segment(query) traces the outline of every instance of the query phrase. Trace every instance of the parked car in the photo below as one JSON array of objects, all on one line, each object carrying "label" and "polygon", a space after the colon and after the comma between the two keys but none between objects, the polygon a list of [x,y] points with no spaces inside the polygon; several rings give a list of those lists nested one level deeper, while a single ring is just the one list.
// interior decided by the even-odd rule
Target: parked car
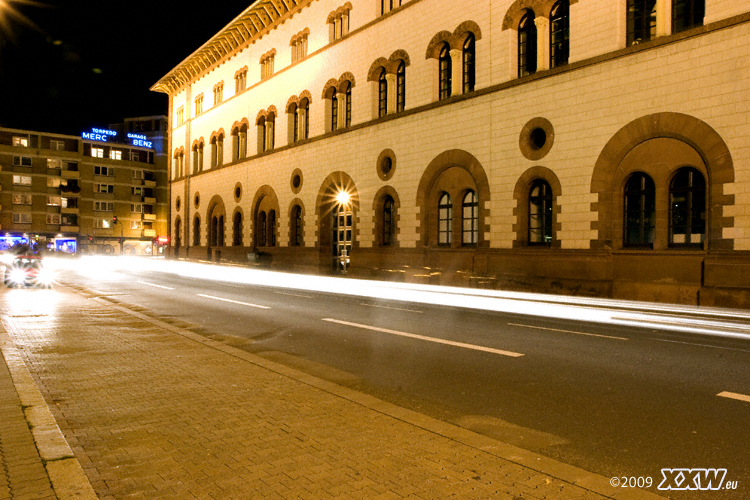
[{"label": "parked car", "polygon": [[25,287],[34,286],[44,288],[51,288],[52,284],[52,275],[51,271],[45,268],[41,257],[34,255],[21,255],[14,258],[12,263],[6,266],[4,277],[4,282],[7,287]]}]

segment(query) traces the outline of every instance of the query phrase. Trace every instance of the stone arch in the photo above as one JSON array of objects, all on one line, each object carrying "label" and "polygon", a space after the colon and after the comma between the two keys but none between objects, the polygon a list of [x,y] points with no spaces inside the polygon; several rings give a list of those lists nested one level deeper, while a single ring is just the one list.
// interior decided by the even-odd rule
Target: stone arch
[{"label": "stone arch", "polygon": [[261,214],[267,214],[274,209],[276,216],[276,226],[274,230],[274,235],[277,242],[278,236],[279,204],[277,195],[271,186],[267,185],[260,186],[255,194],[251,205],[252,209],[252,221],[253,235],[252,242],[254,249],[262,246],[269,247],[269,243],[268,232],[266,232],[265,239],[265,245],[263,245],[263,236],[258,232],[264,229],[259,227],[257,222]]},{"label": "stone arch", "polygon": [[381,56],[373,62],[367,74],[367,81],[378,81],[381,73],[381,69],[386,69],[388,72],[389,61]]},{"label": "stone arch", "polygon": [[527,8],[533,10],[536,16],[544,17],[548,17],[553,2],[546,0],[515,0],[508,9],[503,20],[502,31],[509,29],[516,29]]},{"label": "stone arch", "polygon": [[441,31],[433,36],[427,47],[425,59],[429,59],[433,58],[436,59],[439,57],[441,49],[446,42],[450,44],[453,35],[447,31]]},{"label": "stone arch", "polygon": [[211,247],[218,246],[224,246],[225,240],[226,209],[221,195],[214,195],[207,205],[206,212],[207,242],[207,246]]},{"label": "stone arch", "polygon": [[512,246],[517,247],[528,246],[529,193],[533,183],[539,179],[546,181],[552,190],[553,198],[553,213],[552,248],[559,248],[561,243],[557,236],[562,227],[559,218],[561,208],[558,200],[562,193],[560,181],[554,172],[547,167],[537,166],[528,169],[520,176],[514,189],[513,195],[516,205],[513,212],[516,217],[516,221],[513,226],[513,230],[516,236]]},{"label": "stone arch", "polygon": [[383,246],[382,240],[383,230],[383,217],[381,216],[384,202],[387,195],[393,199],[395,212],[393,221],[394,229],[394,240],[390,247],[399,247],[398,235],[400,234],[400,198],[397,191],[391,185],[387,185],[380,188],[375,195],[373,199],[373,238],[374,246]]},{"label": "stone arch", "polygon": [[336,88],[340,88],[345,82],[349,82],[350,85],[353,89],[356,85],[356,84],[354,76],[351,72],[344,72],[341,76],[338,81],[338,87]]},{"label": "stone arch", "polygon": [[647,141],[654,139],[675,139],[690,147],[701,157],[707,173],[709,214],[707,218],[709,249],[733,250],[733,240],[723,238],[723,229],[734,227],[734,218],[724,216],[724,207],[734,206],[734,195],[725,194],[723,185],[733,183],[735,178],[732,156],[726,144],[719,134],[707,123],[690,115],[671,112],[663,112],[644,116],[632,121],[616,132],[603,148],[594,166],[591,182],[591,193],[598,195],[598,201],[592,204],[591,210],[598,214],[597,220],[591,223],[591,229],[598,231],[598,238],[591,241],[591,248],[612,247],[614,238],[614,206],[620,196],[620,185],[616,185],[620,166],[628,154]]},{"label": "stone arch", "polygon": [[[489,245],[483,234],[489,230],[489,210],[485,208],[490,200],[490,190],[488,177],[482,165],[473,155],[463,150],[454,149],[443,152],[433,159],[423,173],[418,186],[416,203],[420,214],[420,230],[422,244],[427,247],[436,243],[437,227],[436,214],[434,209],[437,205],[439,190],[437,184],[442,175],[451,170],[450,174],[462,185],[452,188],[451,199],[456,200],[462,199],[468,188],[475,188],[479,201],[479,238],[477,246],[484,247]],[[464,183],[475,184],[463,187]],[[461,211],[454,210],[454,214]]]},{"label": "stone arch", "polygon": [[303,90],[299,95],[299,102],[301,102],[305,99],[307,99],[310,104],[312,100],[312,96],[311,93],[307,90]]},{"label": "stone arch", "polygon": [[480,26],[475,21],[467,20],[457,26],[452,35],[453,40],[458,44],[454,48],[459,49],[463,47],[463,44],[469,33],[473,34],[476,41],[480,40],[482,37]]},{"label": "stone arch", "polygon": [[294,108],[292,106],[296,107],[298,105],[299,101],[299,100],[298,96],[291,96],[288,100],[285,106],[285,109],[287,113],[293,112]]},{"label": "stone arch", "polygon": [[322,99],[330,98],[329,90],[333,87],[334,93],[337,92],[339,84],[339,80],[335,79],[329,79],[324,86],[322,92]]},{"label": "stone arch", "polygon": [[393,73],[396,70],[400,61],[404,62],[405,66],[410,66],[410,58],[407,52],[402,49],[398,49],[392,53],[388,60],[393,68]]}]

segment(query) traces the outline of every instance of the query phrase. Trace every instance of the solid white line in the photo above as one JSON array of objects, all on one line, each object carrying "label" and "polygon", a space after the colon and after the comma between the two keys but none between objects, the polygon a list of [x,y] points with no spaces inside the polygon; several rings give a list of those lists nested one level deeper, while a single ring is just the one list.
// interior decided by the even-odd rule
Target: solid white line
[{"label": "solid white line", "polygon": [[172,288],[160,285],[150,283],[142,281],[136,281],[136,282],[141,284],[159,288],[169,290],[174,290],[174,288]]},{"label": "solid white line", "polygon": [[288,296],[291,296],[305,298],[314,298],[313,296],[307,295],[282,292],[280,292],[276,291],[272,293]]},{"label": "solid white line", "polygon": [[621,337],[581,332],[559,329],[542,327],[530,325],[518,324],[512,323],[508,323],[509,326],[514,326],[528,328],[569,333],[581,335],[597,337],[613,339],[620,340],[628,340],[627,338]]},{"label": "solid white line", "polygon": [[345,321],[328,318],[322,318],[323,321],[369,330],[410,338],[469,349],[507,356],[512,357],[520,357],[525,354],[515,352],[507,351],[481,346],[452,341],[403,332]]},{"label": "solid white line", "polygon": [[750,350],[733,348],[720,346],[716,346],[705,344],[694,343],[678,341],[662,339],[651,339],[656,341],[680,344],[719,349],[736,351],[743,352],[750,352]]},{"label": "solid white line", "polygon": [[379,308],[394,310],[409,312],[418,313],[423,313],[424,311],[419,310],[409,309],[394,307],[378,305],[365,303],[364,302],[360,302],[359,304],[365,306]]},{"label": "solid white line", "polygon": [[750,396],[741,394],[724,391],[718,394],[717,395],[717,396],[727,398],[738,400],[746,402],[750,402]]},{"label": "solid white line", "polygon": [[265,309],[270,309],[270,307],[249,303],[218,297],[208,295],[200,294],[196,294],[199,296],[212,299],[226,302],[258,308]]}]

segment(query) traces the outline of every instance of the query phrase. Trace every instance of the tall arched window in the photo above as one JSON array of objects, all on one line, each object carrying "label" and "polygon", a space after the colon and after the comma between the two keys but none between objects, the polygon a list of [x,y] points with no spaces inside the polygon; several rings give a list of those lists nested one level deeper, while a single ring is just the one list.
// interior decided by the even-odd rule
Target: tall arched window
[{"label": "tall arched window", "polygon": [[258,215],[258,222],[257,231],[258,239],[257,246],[261,247],[265,247],[267,244],[267,220],[266,213],[261,211]]},{"label": "tall arched window", "polygon": [[405,82],[406,78],[405,71],[406,64],[402,60],[398,67],[396,77],[396,112],[401,112],[405,110]]},{"label": "tall arched window", "polygon": [[553,197],[550,185],[545,180],[537,179],[531,186],[529,194],[529,224],[528,243],[531,245],[550,245],[552,241],[553,203]]},{"label": "tall arched window", "polygon": [[200,218],[201,217],[197,216],[194,218],[193,229],[193,246],[200,246]]},{"label": "tall arched window", "polygon": [[703,21],[705,14],[705,0],[672,0],[672,32],[677,33],[695,27],[703,25]]},{"label": "tall arched window", "polygon": [[452,89],[452,63],[450,53],[450,46],[446,41],[443,45],[439,55],[439,100],[448,99],[451,95]]},{"label": "tall arched window", "polygon": [[447,193],[442,193],[439,199],[438,208],[438,244],[443,245],[450,245],[452,242],[452,218],[453,220],[452,201],[450,195]]},{"label": "tall arched window", "polygon": [[475,39],[474,35],[470,33],[463,44],[463,93],[473,92],[475,86]]},{"label": "tall arched window", "polygon": [[346,90],[344,94],[345,102],[345,127],[351,127],[352,111],[352,88],[351,84],[348,84]]},{"label": "tall arched window", "polygon": [[303,98],[300,102],[298,108],[297,108],[299,113],[302,113],[302,120],[301,120],[299,133],[300,139],[307,139],[309,136],[309,101],[307,98]]},{"label": "tall arched window", "polygon": [[656,0],[628,0],[627,5],[627,45],[632,45],[651,40],[656,36]]},{"label": "tall arched window", "polygon": [[677,171],[670,184],[670,213],[669,242],[670,246],[688,246],[692,245],[702,247],[706,234],[706,183],[703,174],[693,167],[683,167]]},{"label": "tall arched window", "polygon": [[199,172],[200,165],[199,160],[200,156],[199,155],[199,149],[198,144],[195,144],[192,149],[193,153],[193,172],[194,174]]},{"label": "tall arched window", "polygon": [[258,130],[258,152],[260,153],[264,152],[269,149],[267,142],[266,119],[263,115],[258,120],[257,124]]},{"label": "tall arched window", "polygon": [[299,139],[299,112],[297,104],[291,104],[289,112],[289,124],[292,129],[292,142],[297,142]]},{"label": "tall arched window", "polygon": [[567,64],[569,59],[569,38],[570,34],[569,19],[569,0],[560,0],[552,7],[550,15],[550,67],[553,68]]},{"label": "tall arched window", "polygon": [[638,172],[631,175],[625,186],[624,197],[624,235],[623,242],[625,246],[644,246],[653,247],[655,222],[655,185],[651,177],[644,173]]},{"label": "tall arched window", "polygon": [[276,243],[276,214],[275,210],[270,210],[268,216],[268,236],[267,240],[270,247],[274,247]]},{"label": "tall arched window", "polygon": [[295,205],[292,210],[291,215],[291,222],[292,226],[291,231],[291,246],[299,246],[303,244],[303,229],[304,229],[302,213],[302,209],[299,205]]},{"label": "tall arched window", "polygon": [[231,153],[232,157],[232,161],[236,161],[240,158],[239,149],[240,151],[239,138],[239,128],[235,128],[231,130],[232,142],[231,146],[232,148]]},{"label": "tall arched window", "polygon": [[211,220],[211,227],[209,233],[209,246],[217,246],[218,242],[219,221],[217,216],[214,216]]},{"label": "tall arched window", "polygon": [[333,89],[333,93],[331,97],[331,130],[336,130],[338,127],[338,100],[335,88]]},{"label": "tall arched window", "polygon": [[174,245],[176,249],[179,249],[181,245],[182,241],[181,236],[181,218],[177,217],[174,224],[174,235],[175,233],[174,241]]},{"label": "tall arched window", "polygon": [[383,68],[378,79],[378,116],[383,117],[387,114],[388,86],[386,76],[386,70]]},{"label": "tall arched window", "polygon": [[242,213],[238,211],[234,214],[233,223],[233,246],[242,246],[243,229],[242,218]]},{"label": "tall arched window", "polygon": [[240,127],[239,136],[239,159],[247,157],[247,137],[248,125],[244,124]]},{"label": "tall arched window", "polygon": [[386,195],[383,202],[382,221],[382,246],[389,246],[393,244],[395,231],[395,223],[394,219],[395,215],[395,203],[393,198],[389,195]]},{"label": "tall arched window", "polygon": [[537,32],[535,22],[535,13],[530,9],[526,9],[524,14],[519,23],[518,28],[518,76],[521,77],[535,73],[537,68]]},{"label": "tall arched window", "polygon": [[479,207],[477,195],[473,190],[469,190],[464,196],[462,204],[462,245],[476,245],[478,241],[478,207]]}]

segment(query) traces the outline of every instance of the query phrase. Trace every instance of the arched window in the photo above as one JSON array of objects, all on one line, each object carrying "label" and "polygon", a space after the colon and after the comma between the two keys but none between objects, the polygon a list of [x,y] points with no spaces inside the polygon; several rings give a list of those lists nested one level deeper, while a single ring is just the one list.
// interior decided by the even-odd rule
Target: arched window
[{"label": "arched window", "polygon": [[448,43],[444,43],[439,55],[439,100],[443,100],[448,98],[451,96],[452,88],[451,90],[452,82],[452,63],[450,53],[450,47]]},{"label": "arched window", "polygon": [[477,195],[473,190],[469,190],[464,196],[462,204],[462,245],[476,245],[478,241],[478,207],[479,207]]},{"label": "arched window", "polygon": [[569,59],[569,29],[569,0],[560,0],[552,7],[550,15],[550,67],[553,68],[567,64]]},{"label": "arched window", "polygon": [[386,76],[386,70],[383,68],[378,79],[378,116],[381,117],[385,116],[387,114],[388,86]]},{"label": "arched window", "polygon": [[288,117],[289,115],[289,124],[292,129],[292,142],[297,142],[299,139],[299,112],[298,107],[295,103],[290,106]]},{"label": "arched window", "polygon": [[382,221],[382,246],[389,246],[393,244],[395,232],[395,203],[393,198],[389,195],[386,195],[383,202]]},{"label": "arched window", "polygon": [[209,246],[217,246],[218,244],[219,221],[217,216],[214,216],[211,221],[211,227],[209,233]]},{"label": "arched window", "polygon": [[670,184],[670,213],[669,242],[670,246],[686,246],[693,245],[702,247],[706,234],[706,183],[703,174],[693,167],[683,167],[677,171]]},{"label": "arched window", "polygon": [[273,247],[276,245],[276,214],[275,210],[270,210],[268,216],[268,235],[267,240],[268,242],[268,246]]},{"label": "arched window", "polygon": [[232,151],[231,150],[232,157],[232,161],[237,161],[240,157],[240,149],[239,132],[239,128],[234,128],[231,133],[232,139],[232,145],[231,143]]},{"label": "arched window", "polygon": [[447,193],[442,193],[439,199],[438,208],[438,244],[443,245],[450,245],[452,242],[452,228],[453,210],[452,201],[450,195]]},{"label": "arched window", "polygon": [[243,232],[242,213],[238,211],[234,214],[233,223],[233,246],[242,246]]},{"label": "arched window", "polygon": [[530,9],[526,9],[524,14],[518,26],[518,76],[521,77],[535,73],[537,68],[537,32],[535,22],[535,13]]},{"label": "arched window", "polygon": [[258,120],[257,124],[258,130],[258,152],[260,153],[264,152],[269,149],[267,142],[266,119],[263,115]]},{"label": "arched window", "polygon": [[261,211],[258,215],[258,225],[257,229],[258,239],[257,246],[261,247],[265,247],[267,243],[267,222],[266,213]]},{"label": "arched window", "polygon": [[291,231],[291,246],[301,246],[303,243],[303,231],[304,229],[302,213],[302,209],[299,205],[295,205],[292,210],[291,215],[291,222],[292,226]]},{"label": "arched window", "polygon": [[475,86],[475,39],[474,35],[470,33],[463,44],[463,93],[473,92]]},{"label": "arched window", "polygon": [[248,125],[244,124],[240,127],[239,136],[239,159],[247,157],[247,137]]},{"label": "arched window", "polygon": [[632,45],[651,40],[656,36],[656,0],[628,0],[627,5],[627,45]]},{"label": "arched window", "polygon": [[270,150],[274,149],[275,145],[275,117],[274,113],[269,113],[269,114],[265,121],[265,132],[266,136],[265,141],[265,150]]},{"label": "arched window", "polygon": [[405,110],[405,82],[406,78],[405,71],[406,64],[402,60],[398,67],[396,77],[396,112],[401,112]]},{"label": "arched window", "polygon": [[631,175],[625,186],[624,197],[624,246],[644,246],[653,247],[655,222],[655,185],[651,177],[644,173],[639,172]]},{"label": "arched window", "polygon": [[300,127],[299,134],[301,139],[307,139],[309,136],[309,101],[307,98],[303,98],[300,102],[298,108],[297,107],[298,113],[302,113],[302,118],[301,122],[299,126]]},{"label": "arched window", "polygon": [[193,172],[194,174],[199,172],[200,166],[199,158],[200,158],[199,152],[199,148],[198,144],[195,144],[192,149],[193,153]]},{"label": "arched window", "polygon": [[546,181],[538,179],[532,183],[529,193],[529,224],[528,243],[531,245],[550,245],[552,241],[553,203],[552,189]]},{"label": "arched window", "polygon": [[346,90],[344,94],[345,101],[344,105],[345,111],[345,127],[351,127],[352,109],[352,88],[351,84],[348,84]]},{"label": "arched window", "polygon": [[331,101],[331,131],[338,129],[338,100],[335,87],[332,92]]},{"label": "arched window", "polygon": [[705,14],[705,0],[672,0],[672,32],[677,33],[695,27],[703,25],[703,21]]},{"label": "arched window", "polygon": [[200,222],[200,218],[201,217],[197,216],[194,218],[193,229],[193,246],[200,246],[200,228],[201,230]]}]

